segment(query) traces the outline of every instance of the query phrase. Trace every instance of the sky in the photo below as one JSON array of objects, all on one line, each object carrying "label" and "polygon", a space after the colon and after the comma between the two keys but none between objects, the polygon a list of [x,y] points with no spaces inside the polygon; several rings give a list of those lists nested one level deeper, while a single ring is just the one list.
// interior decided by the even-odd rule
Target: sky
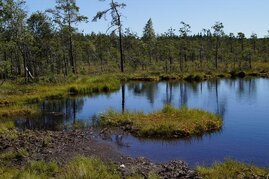
[{"label": "sky", "polygon": [[[177,33],[180,26],[180,22],[183,21],[191,25],[192,34],[198,34],[203,28],[210,29],[217,20],[224,24],[224,30],[227,34],[231,32],[236,34],[239,32],[244,32],[248,37],[253,33],[258,34],[258,37],[264,37],[269,29],[269,0],[118,0],[118,2],[123,2],[128,5],[122,12],[124,16],[123,20],[124,22],[124,27],[127,27],[141,36],[144,27],[148,19],[152,17],[155,32],[159,34],[166,32],[170,27],[175,28]],[[96,22],[91,22],[92,17],[93,18],[97,11],[104,10],[109,6],[109,0],[102,2],[98,0],[77,0],[77,4],[80,8],[80,13],[88,17],[90,22],[86,24],[84,23],[78,25],[79,31],[87,33],[96,32],[105,32],[109,26],[109,19]],[[26,10],[30,13],[38,10],[42,11],[49,8],[53,8],[55,4],[55,0],[26,0]]]}]

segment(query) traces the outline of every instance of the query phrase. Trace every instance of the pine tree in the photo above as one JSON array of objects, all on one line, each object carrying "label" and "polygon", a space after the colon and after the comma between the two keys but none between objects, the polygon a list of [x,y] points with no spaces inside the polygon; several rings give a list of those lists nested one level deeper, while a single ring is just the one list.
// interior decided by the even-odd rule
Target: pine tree
[{"label": "pine tree", "polygon": [[146,45],[146,49],[148,53],[149,60],[150,64],[152,61],[154,49],[156,42],[156,38],[155,31],[154,31],[152,19],[150,18],[147,22],[144,28],[143,35],[142,39]]},{"label": "pine tree", "polygon": [[76,64],[74,56],[73,32],[76,30],[75,25],[80,22],[87,22],[88,18],[79,14],[80,9],[76,4],[76,0],[56,0],[56,5],[54,9],[50,9],[46,11],[54,15],[54,22],[58,24],[58,25],[61,30],[66,29],[67,29],[69,45],[69,58],[73,73],[76,73],[76,68],[75,66]]},{"label": "pine tree", "polygon": [[154,31],[152,19],[150,18],[147,22],[144,28],[143,35],[142,39],[146,41],[152,41],[156,39],[155,31]]}]

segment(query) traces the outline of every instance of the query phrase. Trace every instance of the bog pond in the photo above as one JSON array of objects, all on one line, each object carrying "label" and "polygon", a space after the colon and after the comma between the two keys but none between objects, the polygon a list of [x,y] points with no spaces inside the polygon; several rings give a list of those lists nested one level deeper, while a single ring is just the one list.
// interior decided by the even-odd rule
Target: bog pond
[{"label": "bog pond", "polygon": [[176,107],[187,106],[191,108],[197,108],[206,110],[222,116],[223,120],[223,127],[221,131],[210,134],[206,134],[200,137],[196,137],[174,140],[143,139],[135,137],[131,135],[113,135],[111,139],[106,141],[118,148],[122,153],[135,157],[139,156],[143,156],[157,162],[163,162],[173,160],[184,160],[191,165],[203,164],[208,165],[216,161],[222,161],[226,158],[230,158],[245,162],[252,163],[261,166],[269,166],[269,79],[257,78],[249,79],[225,79],[214,81],[207,81],[199,83],[173,82],[130,82],[122,85],[120,90],[107,94],[102,94],[73,98],[62,100],[53,100],[42,102],[39,106],[43,115],[34,119],[17,118],[16,125],[20,128],[58,130],[72,127],[74,125],[87,127],[94,126],[98,121],[98,116],[109,109],[113,109],[119,111],[137,111],[152,112],[160,109],[166,104],[171,104]]}]

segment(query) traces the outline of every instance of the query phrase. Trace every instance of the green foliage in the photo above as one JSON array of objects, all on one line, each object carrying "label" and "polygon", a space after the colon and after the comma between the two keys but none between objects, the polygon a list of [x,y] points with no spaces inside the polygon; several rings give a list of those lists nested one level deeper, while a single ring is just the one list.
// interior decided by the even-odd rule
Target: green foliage
[{"label": "green foliage", "polygon": [[[50,179],[48,178],[71,179],[77,178],[80,179],[118,179],[122,178],[120,174],[116,169],[114,165],[105,163],[95,157],[91,157],[77,156],[71,160],[65,165],[61,167],[54,161],[50,162],[40,161],[30,161],[23,167],[19,169],[0,165],[0,178],[10,179],[14,178],[23,179],[27,178],[28,179]],[[148,178],[151,179],[156,179],[161,178],[157,174],[150,172]],[[125,178],[131,179],[135,179],[144,178],[143,176],[139,175],[129,176]]]},{"label": "green foliage", "polygon": [[10,151],[2,153],[0,153],[0,164],[1,162],[0,167],[2,167],[6,165],[6,164],[15,159],[17,160],[28,157],[29,155],[29,154],[26,149],[22,148],[20,148],[15,151]]},{"label": "green foliage", "polygon": [[98,178],[107,179],[121,178],[120,176],[113,167],[114,166],[104,164],[101,160],[94,158],[89,158],[78,156],[73,159],[66,165],[60,168],[56,162],[32,161],[26,164],[26,166],[21,169],[9,168],[3,167],[5,166],[0,166],[0,178],[10,179],[13,178],[17,178],[21,179],[25,178],[34,179],[44,179],[53,178],[68,179],[79,178],[100,179]]},{"label": "green foliage", "polygon": [[195,109],[188,109],[187,107],[183,107],[179,109],[174,108],[170,105],[166,105],[161,111],[153,112],[155,113],[145,114],[142,112],[131,113],[129,112],[120,113],[110,110],[106,113],[101,116],[101,125],[106,126],[125,126],[125,128],[137,136],[146,137],[174,138],[184,137],[188,136],[199,135],[209,132],[212,132],[220,129],[222,125],[222,121],[220,117],[210,113],[201,110]]},{"label": "green foliage", "polygon": [[182,37],[187,37],[191,31],[190,28],[191,30],[191,26],[188,24],[182,21],[181,24],[182,26],[179,30],[181,38]]},{"label": "green foliage", "polygon": [[[252,34],[250,38],[245,37],[243,32],[238,33],[237,37],[232,33],[228,34],[224,34],[224,25],[220,22],[216,22],[212,27],[212,33],[210,29],[203,29],[202,32],[195,35],[190,35],[191,30],[191,26],[185,22],[181,22],[179,29],[169,28],[167,32],[159,35],[155,34],[152,21],[150,18],[145,26],[142,37],[137,36],[137,34],[129,29],[123,30],[122,26],[120,9],[125,7],[125,5],[114,1],[110,4],[109,8],[98,13],[94,19],[95,20],[102,18],[109,12],[111,13],[111,26],[117,26],[110,35],[104,34],[83,34],[78,32],[76,28],[76,23],[86,21],[87,18],[79,13],[80,9],[74,1],[68,0],[57,0],[54,8],[45,11],[53,15],[50,19],[45,12],[34,12],[27,19],[27,14],[24,10],[25,2],[21,0],[11,0],[9,1],[2,1],[3,5],[3,9],[1,18],[0,43],[0,78],[19,78],[24,76],[26,81],[30,81],[37,82],[43,79],[49,82],[59,82],[62,78],[57,77],[62,76],[69,77],[71,71],[82,75],[93,74],[114,73],[124,66],[118,60],[121,56],[121,61],[124,65],[125,73],[152,71],[164,73],[181,73],[206,72],[216,70],[220,73],[227,71],[254,69],[258,71],[264,70],[268,71],[268,38],[258,38],[256,34]],[[25,73],[26,67],[34,79],[31,79],[29,74]],[[115,33],[119,28],[120,34]],[[118,50],[120,43],[122,48]]]},{"label": "green foliage", "polygon": [[42,161],[30,161],[26,166],[24,170],[27,172],[32,174],[33,175],[41,176],[43,175],[51,177],[55,176],[55,174],[59,172],[59,168],[56,162],[47,162],[49,163]]},{"label": "green foliage", "polygon": [[253,165],[250,165],[231,160],[227,160],[223,163],[217,163],[215,164],[211,167],[205,167],[201,166],[197,167],[198,174],[202,177],[206,179],[218,178],[219,179],[235,178],[239,179],[248,178],[268,178],[269,176],[269,170],[264,168],[260,168]]},{"label": "green foliage", "polygon": [[119,176],[114,169],[111,169],[100,161],[99,159],[93,158],[79,157],[77,157],[66,166],[64,168],[59,176],[59,178],[67,179],[80,178],[88,178],[95,179],[104,178],[104,179],[108,178],[113,179],[120,178]]},{"label": "green foliage", "polygon": [[12,121],[1,121],[0,124],[0,134],[2,134],[8,131],[9,130],[14,128],[14,122]]},{"label": "green foliage", "polygon": [[151,42],[155,40],[156,40],[156,38],[155,31],[154,31],[152,19],[150,18],[147,22],[144,28],[143,35],[142,39],[146,41],[147,42]]}]

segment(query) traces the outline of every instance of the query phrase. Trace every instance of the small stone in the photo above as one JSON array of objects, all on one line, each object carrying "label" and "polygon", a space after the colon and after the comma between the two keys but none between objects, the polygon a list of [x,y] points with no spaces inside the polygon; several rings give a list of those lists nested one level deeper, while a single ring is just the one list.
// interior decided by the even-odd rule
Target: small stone
[{"label": "small stone", "polygon": [[121,163],[120,168],[126,168],[126,167],[123,163],[122,165]]}]

